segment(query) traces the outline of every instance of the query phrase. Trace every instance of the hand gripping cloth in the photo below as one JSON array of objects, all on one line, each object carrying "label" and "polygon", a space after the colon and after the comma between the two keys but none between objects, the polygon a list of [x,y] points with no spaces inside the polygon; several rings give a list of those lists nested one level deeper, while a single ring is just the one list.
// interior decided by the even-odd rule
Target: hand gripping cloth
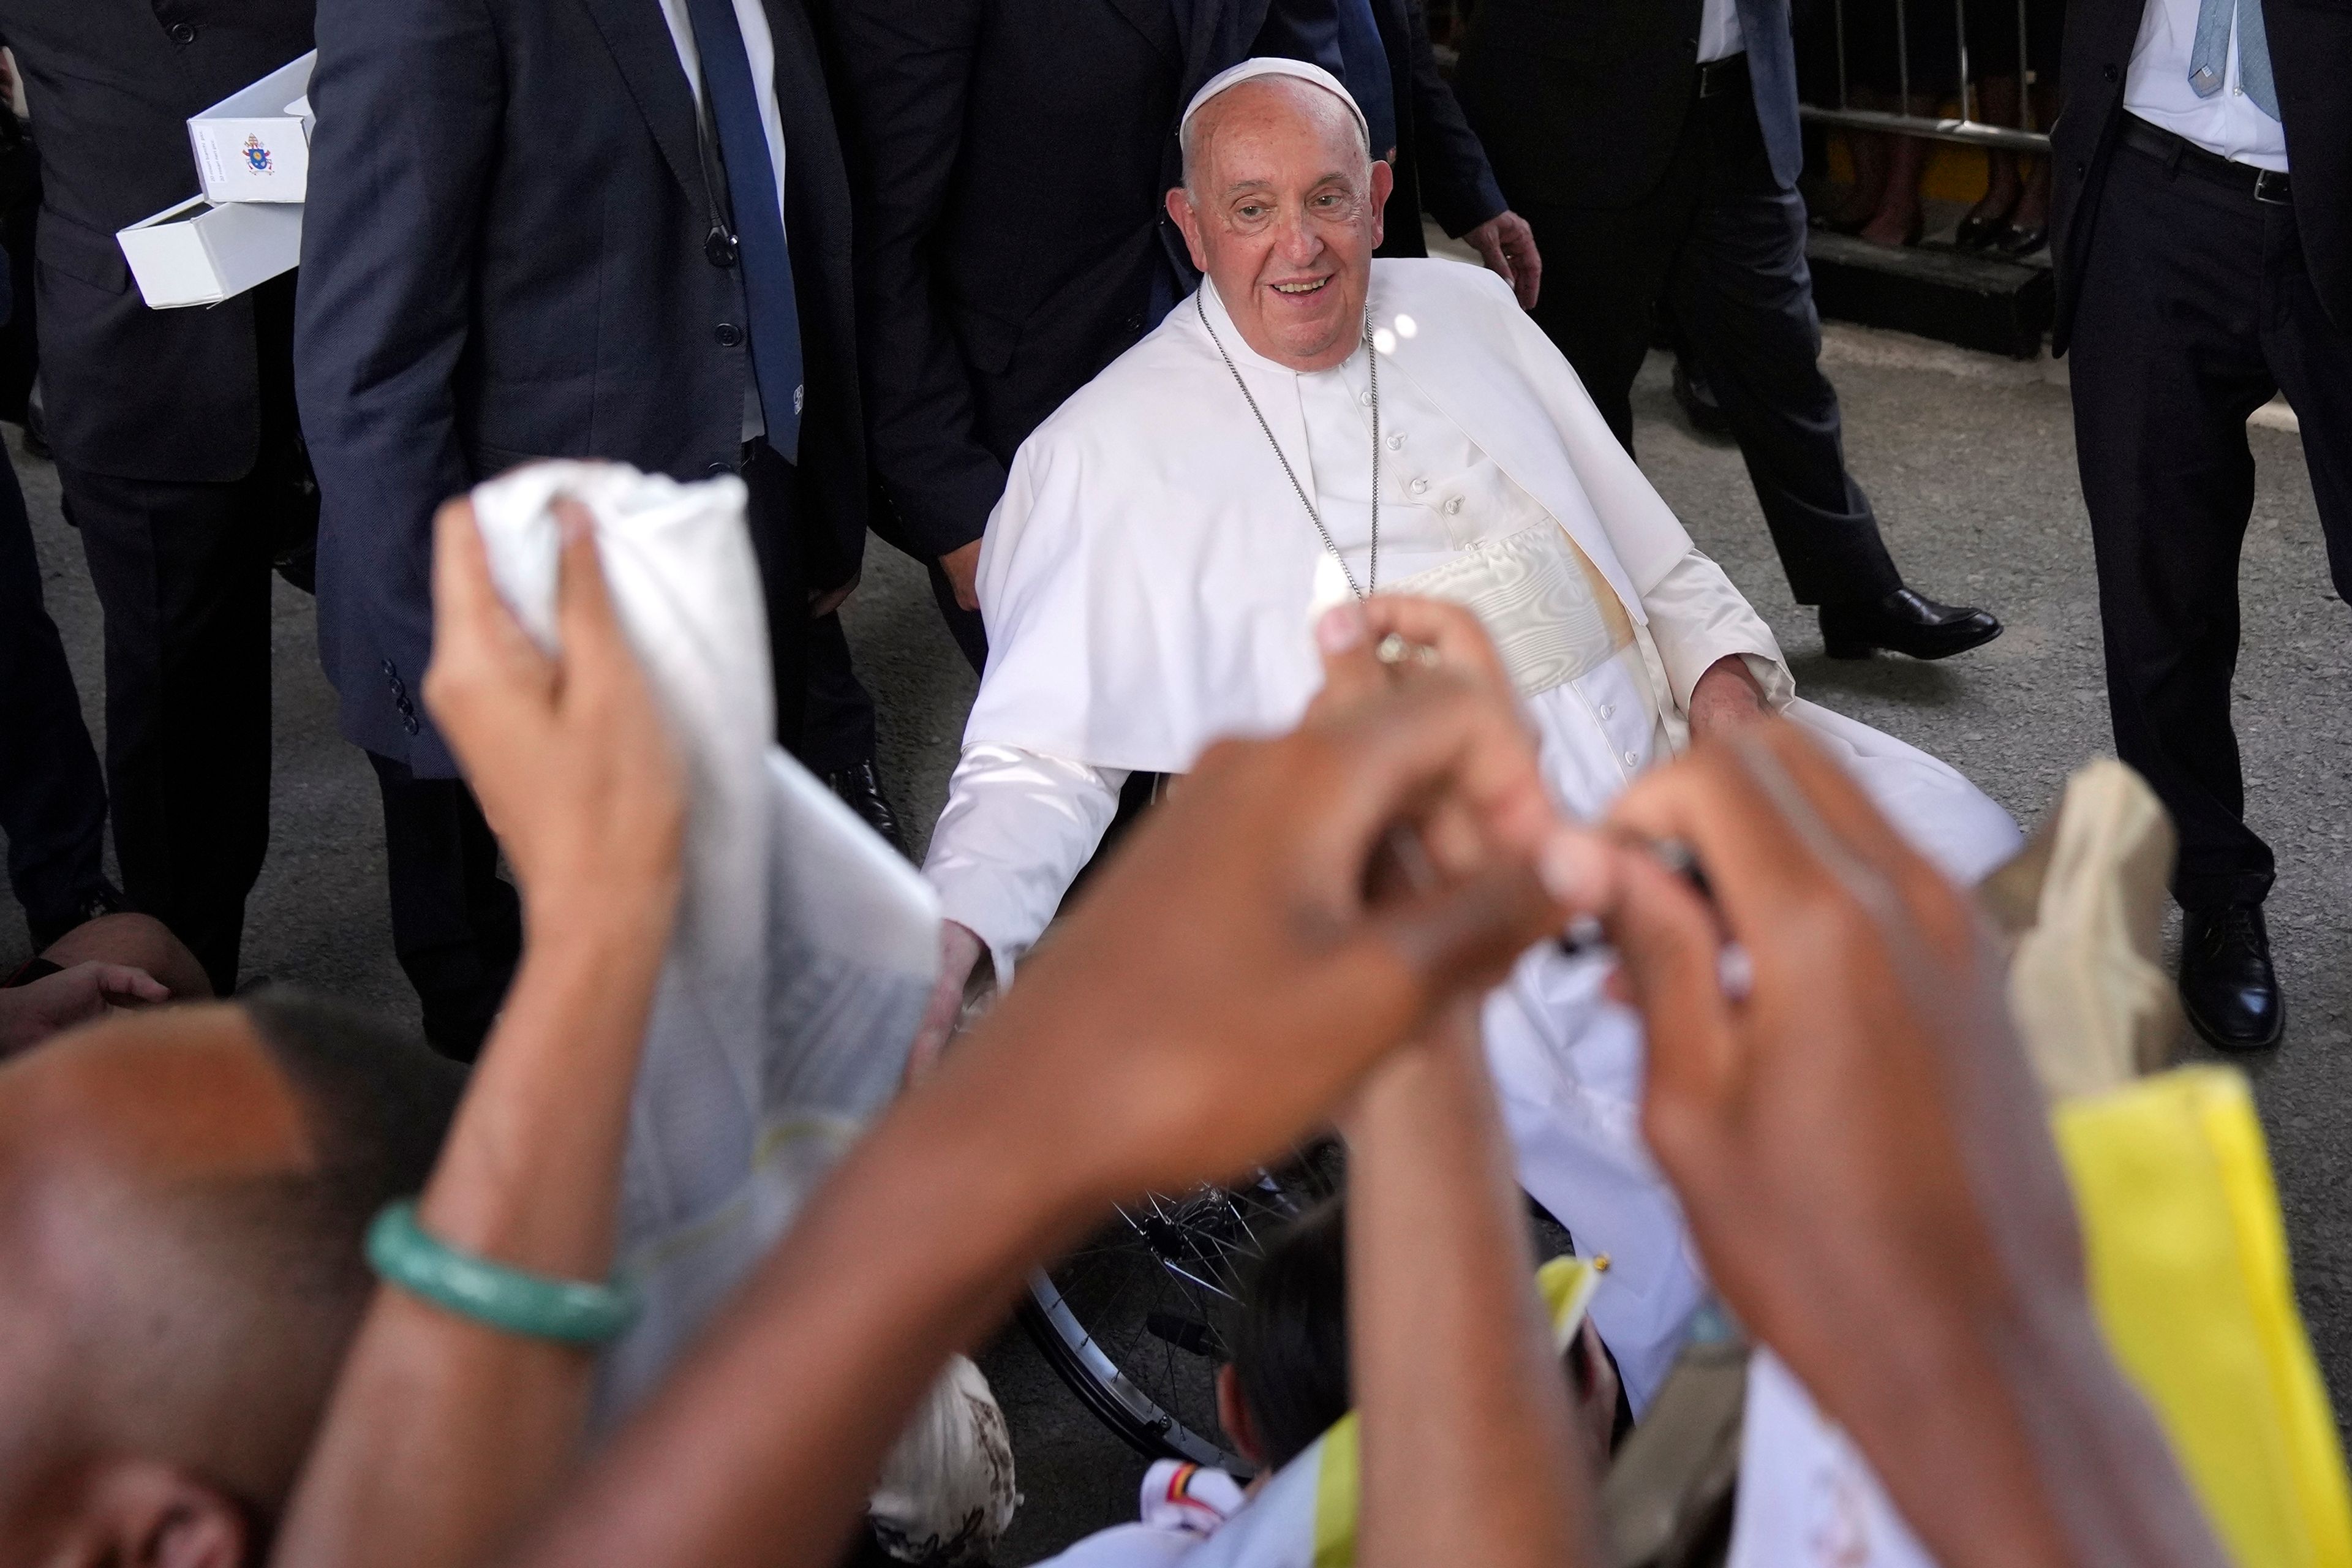
[{"label": "hand gripping cloth", "polygon": [[[772,692],[760,579],[745,521],[746,487],[731,476],[688,485],[609,463],[551,462],[520,468],[477,488],[472,498],[496,585],[530,636],[553,652],[559,531],[551,503],[568,494],[587,509],[619,622],[644,668],[686,769],[689,793],[680,909],[656,994],[631,1109],[621,1200],[618,1267],[641,1280],[646,1306],[635,1325],[602,1356],[592,1425],[604,1435],[653,1389],[717,1308],[782,1236],[826,1171],[896,1091],[938,967],[937,903],[922,878],[772,741]],[[979,1479],[930,1465],[923,1496],[899,1495],[919,1539],[934,1534],[940,1502],[982,1516],[982,1548],[1009,1523],[1013,1497],[1009,1454]],[[916,1425],[929,1450],[986,1456],[993,1399],[969,1363],[949,1369]],[[939,1429],[961,1412],[974,1424],[973,1440],[950,1445]]]}]

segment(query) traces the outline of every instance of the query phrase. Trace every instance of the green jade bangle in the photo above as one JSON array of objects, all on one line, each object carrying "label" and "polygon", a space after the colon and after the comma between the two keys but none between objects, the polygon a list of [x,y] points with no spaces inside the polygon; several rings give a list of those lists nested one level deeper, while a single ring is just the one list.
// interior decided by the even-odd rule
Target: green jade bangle
[{"label": "green jade bangle", "polygon": [[556,1279],[518,1269],[454,1249],[420,1228],[414,1201],[388,1204],[371,1225],[366,1240],[366,1257],[378,1278],[454,1313],[517,1335],[577,1345],[597,1345],[617,1338],[636,1317],[641,1303],[635,1287],[625,1279],[605,1284]]}]

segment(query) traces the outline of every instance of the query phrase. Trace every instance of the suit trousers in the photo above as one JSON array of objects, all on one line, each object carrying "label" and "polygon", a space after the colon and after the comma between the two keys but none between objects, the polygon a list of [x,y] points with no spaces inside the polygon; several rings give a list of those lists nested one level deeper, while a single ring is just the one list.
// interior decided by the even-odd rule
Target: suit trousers
[{"label": "suit trousers", "polygon": [[1652,191],[1627,207],[1519,204],[1546,262],[1537,321],[1570,361],[1619,440],[1633,451],[1632,389],[1650,346],[1654,313],[1662,300],[1672,310],[1737,439],[1795,599],[1804,605],[1876,600],[1902,585],[1866,497],[1845,471],[1837,395],[1819,367],[1820,336],[1805,252],[1806,216],[1801,197],[1775,180],[1749,89],[1737,78],[1729,90],[1693,101],[1665,172]]},{"label": "suit trousers", "polygon": [[5,451],[0,451],[0,832],[7,840],[7,874],[38,950],[83,920],[92,901],[107,890],[102,860],[107,806],[105,787],[59,635],[43,605],[40,570],[22,492]]},{"label": "suit trousers", "polygon": [[160,920],[192,950],[218,994],[235,989],[247,899],[267,850],[271,734],[270,624],[271,543],[268,519],[277,498],[266,472],[224,484],[130,479],[58,465],[68,518],[77,525],[104,617],[107,774],[124,893],[133,907]]},{"label": "suit trousers", "polygon": [[[427,1038],[437,1050],[461,1060],[474,1059],[503,1001],[521,948],[520,907],[516,889],[499,874],[499,846],[470,791],[460,779],[419,778],[404,763],[370,752],[382,795],[394,949],[404,972],[418,993]],[[792,749],[799,745],[810,667],[811,633],[805,558],[794,527],[805,503],[797,468],[760,439],[745,449],[741,473],[750,492],[748,512],[769,626],[778,740]]]},{"label": "suit trousers", "polygon": [[876,761],[877,728],[873,700],[857,677],[838,612],[817,619],[810,629],[810,655],[798,760],[813,772],[824,777]]},{"label": "suit trousers", "polygon": [[402,969],[419,995],[425,1037],[437,1051],[464,1062],[475,1059],[509,988],[522,946],[520,899],[514,887],[499,874],[499,847],[472,793],[461,779],[418,778],[402,763],[371,752],[382,799],[394,950]]},{"label": "suit trousers", "polygon": [[2111,719],[2118,755],[2147,778],[2171,813],[2180,839],[2173,891],[2189,909],[2264,898],[2274,878],[2273,853],[2244,820],[2244,784],[2231,716],[2231,689],[2241,632],[2237,567],[2253,502],[2255,471],[2245,420],[2281,389],[2295,410],[2336,596],[2352,600],[2352,333],[2326,318],[2308,278],[2293,205],[2263,203],[2149,153],[2121,144],[2113,152],[2083,258],[2070,355],[2078,465],[2095,542]]},{"label": "suit trousers", "polygon": [[759,438],[747,444],[740,473],[750,491],[747,509],[752,544],[761,577],[771,649],[775,738],[787,751],[801,754],[814,652],[814,621],[808,611],[811,588],[808,551],[800,531],[816,517],[799,468]]}]

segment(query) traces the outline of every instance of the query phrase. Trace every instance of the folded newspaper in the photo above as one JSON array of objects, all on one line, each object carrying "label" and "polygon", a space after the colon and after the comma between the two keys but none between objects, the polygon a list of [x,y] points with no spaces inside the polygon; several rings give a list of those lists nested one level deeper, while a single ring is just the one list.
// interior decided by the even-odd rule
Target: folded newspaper
[{"label": "folded newspaper", "polygon": [[[687,769],[689,800],[679,914],[656,994],[631,1112],[621,1204],[619,1267],[639,1280],[646,1302],[639,1320],[601,1361],[593,1424],[607,1432],[654,1388],[727,1297],[783,1234],[824,1173],[896,1090],[939,963],[937,902],[920,876],[772,741],[772,692],[760,579],[745,523],[746,488],[732,476],[687,485],[614,464],[550,462],[521,468],[477,488],[472,497],[495,582],[528,631],[552,650],[559,536],[551,503],[568,494],[588,510],[619,622],[644,667]],[[981,1549],[1008,1524],[1013,1500],[1009,1445],[983,1379],[967,1363],[950,1369],[884,1480],[892,1507],[886,1533],[919,1562],[961,1533]]]}]

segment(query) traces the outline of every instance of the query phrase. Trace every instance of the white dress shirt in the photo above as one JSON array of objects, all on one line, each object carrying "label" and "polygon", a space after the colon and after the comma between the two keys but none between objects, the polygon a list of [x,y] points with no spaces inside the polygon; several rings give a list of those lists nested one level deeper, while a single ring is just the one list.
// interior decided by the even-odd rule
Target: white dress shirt
[{"label": "white dress shirt", "polygon": [[2126,110],[2226,158],[2263,169],[2286,171],[2289,167],[2284,127],[2244,95],[2240,84],[2238,29],[2233,16],[2224,87],[2210,97],[2200,98],[2189,83],[2189,66],[2196,36],[2200,0],[2148,0],[2126,77],[2123,103]]},{"label": "white dress shirt", "polygon": [[[786,153],[776,90],[773,38],[761,0],[733,0],[733,7],[747,55],[774,179],[780,224],[785,222]],[[698,52],[685,0],[660,0],[661,8],[698,110],[703,90]],[[765,434],[766,426],[755,378],[747,377],[742,437],[746,442]]]},{"label": "white dress shirt", "polygon": [[[1713,563],[1694,550],[1649,595],[1654,633],[1666,622],[1696,633],[1660,641],[1672,692],[1654,692],[1623,606],[1596,570],[1562,575],[1540,609],[1552,624],[1575,624],[1598,643],[1572,661],[1580,673],[1527,698],[1542,741],[1544,770],[1561,803],[1578,815],[1597,816],[1634,774],[1670,751],[1660,700],[1682,706],[1703,670],[1721,657],[1745,655],[1760,683],[1784,700],[1793,689],[1769,635]],[[1001,744],[971,744],[961,756],[924,867],[947,915],[982,937],[1003,977],[1042,932],[1113,816],[1127,772]],[[1414,579],[1555,521],[1413,383],[1385,366],[1380,387],[1381,439],[1380,588],[1412,593]],[[1302,474],[1338,552],[1360,586],[1370,582],[1372,434],[1369,350],[1360,349],[1339,368],[1294,375],[1307,437]],[[1314,525],[1295,495],[1270,493],[1265,525],[1312,533]],[[1227,348],[1262,368],[1271,365],[1229,335]]]},{"label": "white dress shirt", "polygon": [[1737,7],[1737,0],[1703,0],[1696,59],[1702,64],[1726,58],[1745,51],[1744,36]]}]

